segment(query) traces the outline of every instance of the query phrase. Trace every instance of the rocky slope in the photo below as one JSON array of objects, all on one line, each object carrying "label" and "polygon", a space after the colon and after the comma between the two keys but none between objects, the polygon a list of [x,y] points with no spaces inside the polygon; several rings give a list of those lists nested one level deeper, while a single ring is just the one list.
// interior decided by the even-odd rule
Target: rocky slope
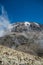
[{"label": "rocky slope", "polygon": [[0,45],[0,65],[43,65],[43,58],[37,56],[31,55],[27,53],[22,52],[20,51],[14,50],[10,48]]}]

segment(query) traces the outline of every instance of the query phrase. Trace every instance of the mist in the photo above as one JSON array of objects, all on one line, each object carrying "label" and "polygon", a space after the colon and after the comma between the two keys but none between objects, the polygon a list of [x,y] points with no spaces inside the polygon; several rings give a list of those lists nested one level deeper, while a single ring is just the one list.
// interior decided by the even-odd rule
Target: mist
[{"label": "mist", "polygon": [[3,35],[8,34],[6,33],[10,31],[9,27],[10,28],[11,28],[11,24],[9,20],[7,12],[2,5],[0,8],[1,12],[0,19],[0,37],[5,36]]}]

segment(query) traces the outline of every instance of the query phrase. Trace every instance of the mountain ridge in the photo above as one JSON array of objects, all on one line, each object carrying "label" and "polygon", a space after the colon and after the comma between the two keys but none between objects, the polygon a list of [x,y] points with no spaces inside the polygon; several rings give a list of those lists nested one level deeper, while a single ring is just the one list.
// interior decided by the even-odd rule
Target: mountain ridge
[{"label": "mountain ridge", "polygon": [[[5,35],[3,37],[0,37],[0,45],[3,45],[14,49],[20,50],[25,52],[31,52],[31,53],[36,54],[36,55],[40,53],[43,53],[43,25],[40,25],[40,24],[34,22],[31,22],[31,23],[30,22],[18,22],[18,23],[15,23],[11,25],[11,27],[8,27],[8,30],[10,30],[10,31],[7,31],[7,32],[5,31]],[[22,47],[22,46],[24,46]],[[24,47],[24,48],[23,47]],[[23,49],[22,48],[23,48]]]}]

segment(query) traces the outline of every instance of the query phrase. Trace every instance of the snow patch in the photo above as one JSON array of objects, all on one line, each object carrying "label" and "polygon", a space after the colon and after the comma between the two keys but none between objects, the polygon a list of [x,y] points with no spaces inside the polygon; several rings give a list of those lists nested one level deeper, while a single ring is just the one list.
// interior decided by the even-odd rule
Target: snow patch
[{"label": "snow patch", "polygon": [[30,27],[30,23],[28,22],[23,23],[25,24],[25,26],[29,25]]},{"label": "snow patch", "polygon": [[39,27],[39,24],[35,22],[34,23]]}]

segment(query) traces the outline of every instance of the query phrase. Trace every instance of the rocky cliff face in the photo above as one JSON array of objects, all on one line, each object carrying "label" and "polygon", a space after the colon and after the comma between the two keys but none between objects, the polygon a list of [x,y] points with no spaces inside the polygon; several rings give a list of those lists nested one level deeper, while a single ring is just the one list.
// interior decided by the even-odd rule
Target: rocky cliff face
[{"label": "rocky cliff face", "polygon": [[9,31],[6,31],[4,36],[2,37],[0,37],[0,45],[8,46],[9,47],[17,50],[22,51],[29,53],[36,54],[37,55],[38,54],[42,54],[43,52],[43,25],[37,24],[39,23],[31,22],[32,23],[28,22],[18,22],[20,23],[15,23],[10,26],[12,27],[8,29],[11,31],[7,32]]}]

